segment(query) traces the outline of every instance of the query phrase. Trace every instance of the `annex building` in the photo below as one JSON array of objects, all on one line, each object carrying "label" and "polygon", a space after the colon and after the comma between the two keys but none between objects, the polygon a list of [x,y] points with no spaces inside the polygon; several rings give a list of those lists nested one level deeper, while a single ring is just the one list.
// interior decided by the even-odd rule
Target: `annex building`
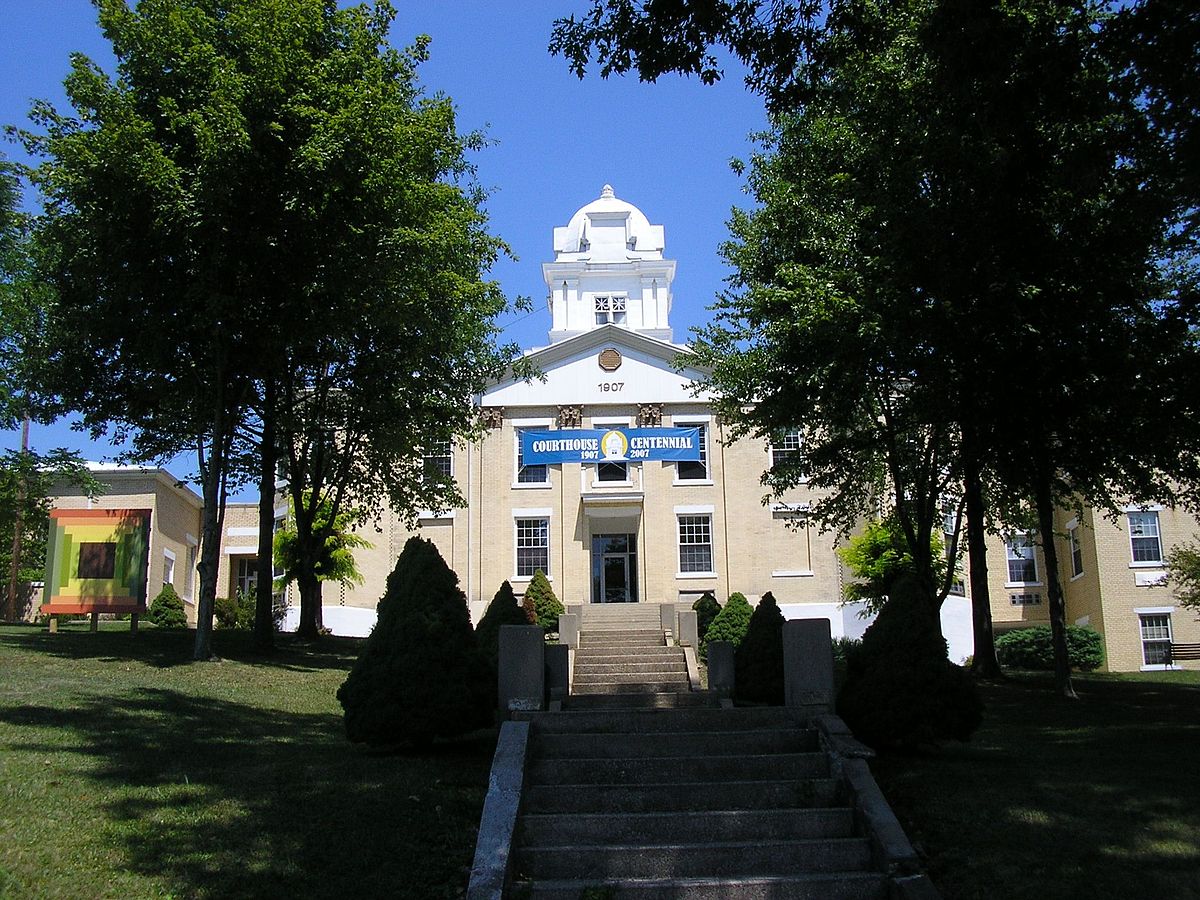
[{"label": "annex building", "polygon": [[[520,596],[539,568],[564,603],[692,603],[707,590],[723,602],[734,590],[753,602],[770,590],[788,617],[827,617],[834,636],[858,637],[866,627],[856,608],[839,605],[845,579],[834,536],[811,527],[804,514],[814,495],[804,484],[765,504],[761,476],[775,461],[799,448],[799,432],[780,433],[772,442],[730,439],[706,396],[692,386],[702,373],[688,366],[688,348],[675,342],[670,320],[676,263],[667,257],[664,229],[607,187],[553,231],[553,258],[542,265],[550,318],[549,343],[526,354],[545,379],[502,378],[477,398],[487,431],[475,443],[435,448],[425,461],[456,479],[467,502],[465,509],[422,511],[416,531],[434,542],[459,577],[476,620],[505,579]],[[1093,627],[1105,637],[1107,668],[1124,671],[1163,667],[1169,642],[1200,642],[1198,615],[1179,606],[1163,580],[1166,551],[1200,532],[1196,520],[1181,511],[1133,504],[1118,520],[1065,514],[1057,524],[1069,622]],[[187,502],[174,479],[156,470],[111,473],[109,492],[94,505],[156,508],[149,535],[148,597],[170,580],[187,603],[193,599],[198,500]],[[363,585],[324,585],[324,623],[338,634],[368,634],[389,573],[411,532],[394,513],[362,532],[372,547],[355,553]],[[993,539],[988,571],[996,631],[1047,622],[1043,558],[1030,534]],[[227,511],[217,592],[231,594],[253,584],[257,542],[257,506],[234,504]],[[943,628],[956,661],[971,654],[970,601],[960,592],[944,605]],[[59,503],[85,506],[86,498],[64,494]]]}]

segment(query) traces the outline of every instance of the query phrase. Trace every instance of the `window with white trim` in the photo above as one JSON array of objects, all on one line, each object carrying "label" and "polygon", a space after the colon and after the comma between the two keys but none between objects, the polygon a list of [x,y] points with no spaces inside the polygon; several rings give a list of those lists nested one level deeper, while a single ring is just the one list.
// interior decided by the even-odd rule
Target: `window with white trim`
[{"label": "window with white trim", "polygon": [[679,551],[679,572],[713,572],[711,515],[678,515]]},{"label": "window with white trim", "polygon": [[1071,573],[1072,577],[1077,577],[1083,574],[1083,568],[1082,547],[1079,537],[1079,526],[1077,525],[1067,530],[1071,562]]},{"label": "window with white trim", "polygon": [[1027,532],[1016,533],[1006,541],[1006,553],[1008,582],[1013,583],[1038,583],[1038,577],[1035,546],[1032,532]]},{"label": "window with white trim", "polygon": [[1171,618],[1170,613],[1139,614],[1139,624],[1143,653],[1144,665],[1168,665],[1170,661],[1170,645],[1172,637]]},{"label": "window with white trim", "polygon": [[163,581],[163,585],[174,585],[175,566],[176,560],[175,554],[169,550],[164,550]]},{"label": "window with white trim", "polygon": [[679,427],[689,428],[694,427],[698,429],[698,438],[700,457],[699,461],[677,461],[677,480],[709,480],[708,468],[707,437],[708,430],[706,425],[702,423],[691,424],[682,422]]},{"label": "window with white trim", "polygon": [[257,582],[257,570],[258,562],[257,557],[242,556],[237,558],[236,587],[237,593],[249,596],[254,592]]},{"label": "window with white trim", "polygon": [[[948,567],[957,568],[957,553],[952,551],[954,547],[954,534],[959,525],[959,504],[954,498],[944,498],[942,502],[943,526],[943,555]],[[951,582],[949,593],[955,596],[966,596],[966,585],[959,573],[955,572]]]},{"label": "window with white trim", "polygon": [[522,428],[514,428],[516,444],[516,482],[523,484],[544,484],[548,482],[548,466],[544,464],[536,464],[526,465],[523,460],[521,435],[528,429]]},{"label": "window with white trim", "polygon": [[798,454],[801,447],[801,430],[797,428],[791,428],[779,432],[773,437],[770,450],[772,468]]},{"label": "window with white trim", "polygon": [[619,295],[594,297],[595,321],[597,325],[610,324],[626,324],[626,297]]},{"label": "window with white trim", "polygon": [[516,549],[516,575],[523,578],[532,577],[539,568],[545,574],[549,575],[549,518],[518,518],[514,520]]},{"label": "window with white trim", "polygon": [[425,471],[448,478],[453,478],[453,458],[451,442],[447,440],[432,442],[428,447],[423,455],[423,467]]},{"label": "window with white trim", "polygon": [[1139,511],[1127,513],[1132,557],[1134,563],[1161,563],[1163,559],[1158,513],[1154,511]]}]

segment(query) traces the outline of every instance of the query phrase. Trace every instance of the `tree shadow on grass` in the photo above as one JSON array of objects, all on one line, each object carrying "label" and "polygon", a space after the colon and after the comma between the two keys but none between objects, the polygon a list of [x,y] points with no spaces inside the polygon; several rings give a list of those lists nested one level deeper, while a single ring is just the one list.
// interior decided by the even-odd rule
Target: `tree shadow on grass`
[{"label": "tree shadow on grass", "polygon": [[[144,629],[134,636],[127,631],[102,631],[94,633],[74,630],[55,634],[31,627],[9,627],[0,633],[0,647],[43,653],[64,659],[95,659],[108,662],[133,661],[160,668],[192,664],[195,630]],[[214,648],[219,658],[226,658],[252,665],[300,672],[339,669],[349,671],[365,639],[325,637],[316,642],[302,640],[291,634],[276,634],[276,650],[269,654],[258,653],[253,644],[253,636],[249,631],[218,631],[214,635]]]},{"label": "tree shadow on grass", "polygon": [[1200,775],[1191,761],[1200,742],[1200,685],[1134,681],[1095,676],[1077,679],[1078,702],[1056,697],[1047,678],[1022,676],[1003,684],[982,686],[987,709],[985,723],[970,744],[952,745],[925,757],[881,757],[873,768],[909,831],[929,855],[930,871],[946,897],[1064,898],[1194,896],[1200,869]]},{"label": "tree shadow on grass", "polygon": [[16,741],[11,749],[31,753],[72,753],[104,799],[104,844],[121,848],[127,870],[166,883],[173,894],[190,897],[457,897],[465,887],[495,736],[484,733],[462,743],[438,745],[423,755],[372,754],[345,742],[340,716],[285,712],[160,689],[138,689],[117,697],[91,698],[71,709],[26,705],[0,709],[0,721],[33,736],[53,728],[51,738]]}]

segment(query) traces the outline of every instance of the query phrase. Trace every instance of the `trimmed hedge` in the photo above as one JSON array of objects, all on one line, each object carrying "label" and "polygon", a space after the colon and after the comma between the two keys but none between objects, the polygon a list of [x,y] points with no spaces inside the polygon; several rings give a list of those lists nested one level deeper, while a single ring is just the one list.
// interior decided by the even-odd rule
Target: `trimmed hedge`
[{"label": "trimmed hedge", "polygon": [[541,569],[537,569],[523,597],[523,607],[531,623],[541,626],[546,633],[557,631],[559,617],[565,613],[565,607],[557,598],[549,581]]},{"label": "trimmed hedge", "polygon": [[741,701],[779,705],[784,704],[784,660],[782,636],[784,618],[772,593],[766,592],[751,615],[745,635],[735,654],[735,698]]},{"label": "trimmed hedge", "polygon": [[[1008,631],[996,637],[995,644],[998,658],[1001,664],[1007,667],[1036,670],[1054,670],[1054,658],[1051,626],[1043,625]],[[1082,671],[1091,671],[1103,664],[1104,658],[1102,638],[1099,633],[1090,628],[1068,625],[1066,631],[1070,667]]]},{"label": "trimmed hedge", "polygon": [[946,642],[940,635],[936,606],[913,578],[901,575],[874,623],[865,631],[860,647],[847,647],[847,675],[837,701],[837,711],[861,740],[873,746],[928,744],[946,739],[967,740],[982,721],[982,706],[974,681],[967,672],[948,660]]},{"label": "trimmed hedge", "polygon": [[149,621],[159,628],[172,629],[181,629],[187,627],[187,621],[183,602],[171,584],[166,584],[150,604],[147,614]]},{"label": "trimmed hedge", "polygon": [[711,641],[727,641],[733,644],[736,649],[745,637],[753,611],[744,595],[739,592],[734,592],[720,612],[712,621],[700,646],[700,655],[702,659],[707,659],[707,646]]},{"label": "trimmed hedge", "polygon": [[343,707],[347,736],[351,741],[379,745],[409,742],[422,747],[434,738],[456,736],[490,724],[492,706],[488,665],[479,650],[457,575],[448,567],[432,542],[415,537],[409,539],[388,580],[385,594],[378,606],[378,621],[337,696]]},{"label": "trimmed hedge", "polygon": [[691,607],[697,614],[697,621],[698,639],[702,644],[712,621],[720,613],[721,607],[711,592],[706,591]]}]

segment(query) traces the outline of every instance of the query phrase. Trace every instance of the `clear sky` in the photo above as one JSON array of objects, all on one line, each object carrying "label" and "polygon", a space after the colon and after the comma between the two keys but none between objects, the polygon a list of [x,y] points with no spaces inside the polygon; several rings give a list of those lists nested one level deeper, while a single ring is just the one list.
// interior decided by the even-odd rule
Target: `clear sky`
[{"label": "clear sky", "polygon": [[[431,59],[419,71],[427,92],[444,92],[456,101],[460,129],[482,129],[494,143],[474,156],[479,182],[492,192],[487,204],[493,232],[510,243],[519,260],[499,262],[493,273],[510,297],[531,296],[535,312],[504,316],[505,338],[526,347],[546,344],[549,320],[539,265],[552,256],[552,228],[566,223],[577,208],[598,197],[605,182],[666,230],[666,256],[678,260],[672,320],[676,341],[686,340],[690,328],[702,322],[728,271],[717,254],[731,207],[749,202],[728,162],[750,152],[749,134],[765,126],[761,102],[747,91],[735,63],[726,68],[726,79],[713,87],[673,76],[650,86],[631,78],[602,80],[595,74],[581,81],[546,50],[553,18],[586,8],[588,3],[533,0],[400,0],[391,43],[401,47],[421,32],[432,36]],[[0,123],[26,125],[31,98],[46,98],[65,108],[61,84],[72,52],[82,51],[111,72],[113,60],[95,22],[90,0],[3,0],[0,18]],[[92,459],[111,458],[113,451],[59,425],[32,429],[35,449],[68,446]],[[187,476],[188,461],[180,459],[169,466],[176,475]],[[2,149],[12,159],[25,159],[21,147],[9,144]],[[15,447],[20,436],[5,432],[2,446]]]}]

